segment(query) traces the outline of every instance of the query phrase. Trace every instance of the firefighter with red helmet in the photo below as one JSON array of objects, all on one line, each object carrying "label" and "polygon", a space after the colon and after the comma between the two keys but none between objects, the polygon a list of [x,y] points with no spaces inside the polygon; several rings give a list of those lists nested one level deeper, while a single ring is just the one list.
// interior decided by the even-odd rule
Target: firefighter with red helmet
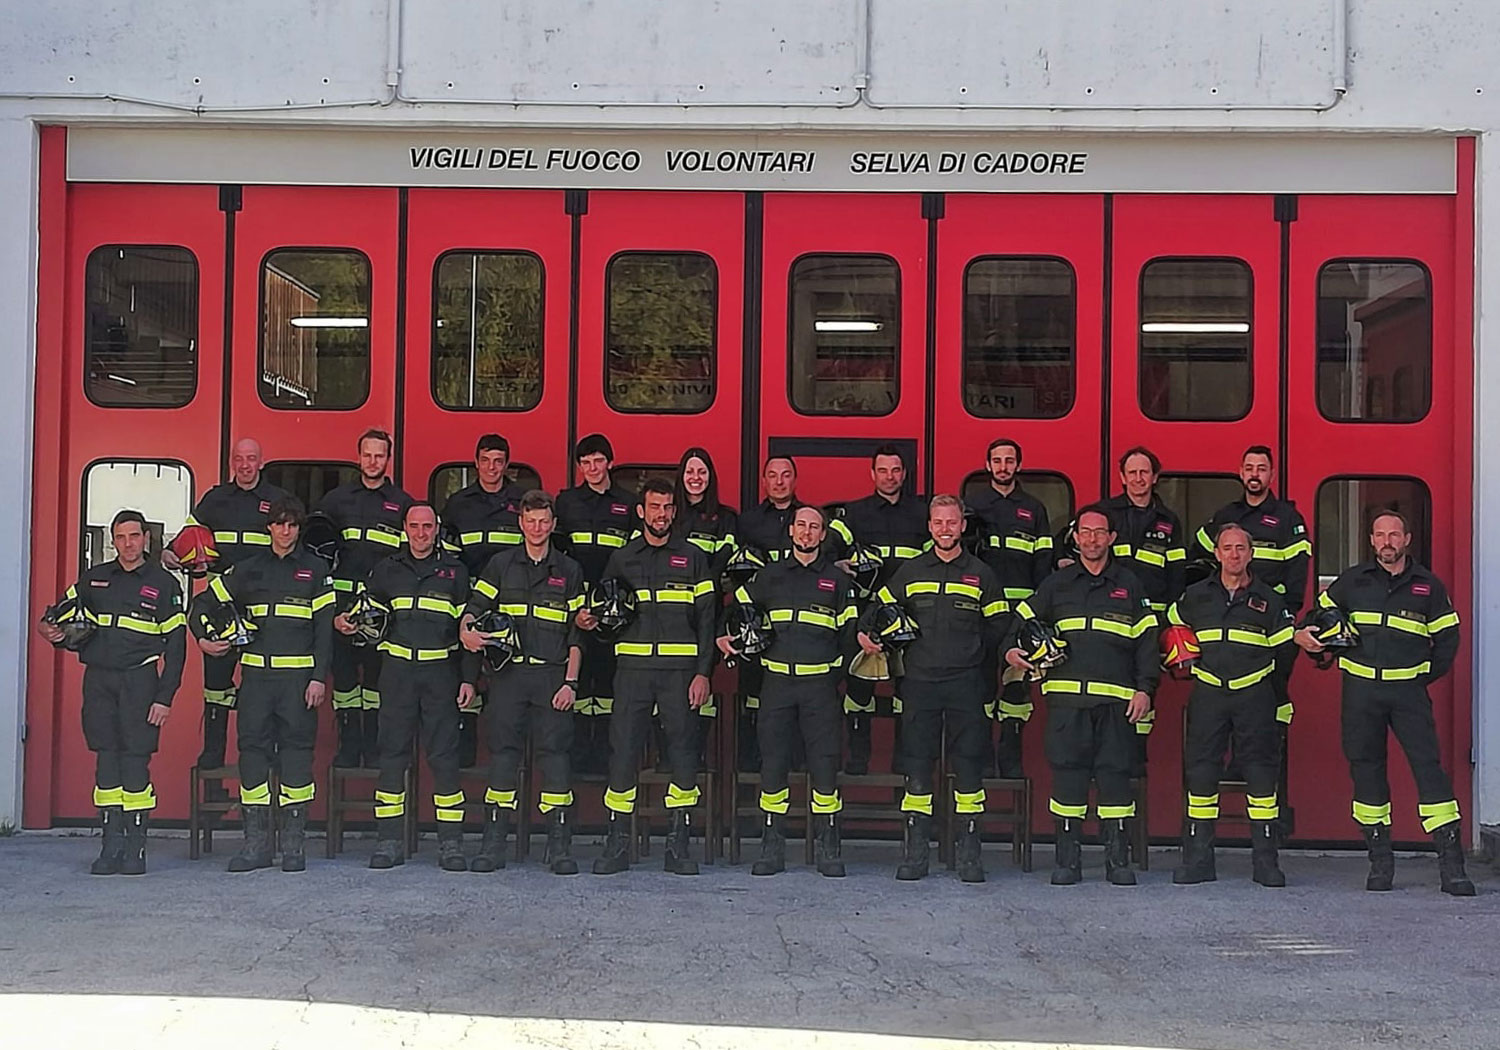
[{"label": "firefighter with red helmet", "polygon": [[1407,758],[1415,781],[1423,830],[1432,835],[1438,852],[1441,891],[1456,896],[1473,896],[1476,890],[1465,869],[1460,813],[1451,778],[1443,766],[1428,686],[1451,670],[1460,646],[1459,619],[1441,579],[1411,556],[1412,535],[1404,514],[1386,509],[1372,519],[1370,537],[1375,558],[1345,570],[1318,598],[1318,612],[1342,614],[1349,623],[1316,629],[1311,624],[1297,631],[1296,644],[1312,653],[1332,655],[1334,636],[1346,647],[1354,635],[1358,644],[1337,651],[1342,680],[1341,733],[1353,785],[1353,817],[1366,840],[1370,864],[1366,890],[1387,891],[1393,888],[1394,856],[1390,834],[1391,797],[1387,771],[1388,738],[1393,733]]},{"label": "firefighter with red helmet", "polygon": [[[90,869],[92,874],[145,874],[147,816],[157,803],[148,768],[181,678],[185,656],[185,622],[180,586],[174,576],[146,556],[148,537],[145,517],[135,510],[120,510],[111,522],[111,536],[117,557],[87,569],[38,625],[37,631],[50,642],[76,649],[85,668],[82,686],[82,721],[85,740],[96,761],[93,796],[104,829],[101,853]],[[82,621],[93,629],[76,630]]]},{"label": "firefighter with red helmet", "polygon": [[[333,578],[341,608],[347,608],[358,588],[378,562],[398,551],[405,539],[401,524],[412,498],[385,475],[394,451],[389,433],[373,428],[363,433],[357,442],[359,478],[325,494],[315,510],[328,516],[338,529],[340,542]],[[357,647],[342,633],[333,639],[332,700],[339,741],[333,764],[343,767],[376,767],[379,759],[380,655],[374,646]]]},{"label": "firefighter with red helmet", "polygon": [[585,602],[583,570],[576,561],[556,549],[550,541],[555,525],[553,498],[543,491],[528,491],[519,502],[522,545],[496,553],[475,579],[461,626],[460,641],[471,652],[482,652],[488,640],[475,629],[475,620],[497,610],[510,616],[521,651],[488,677],[494,694],[486,707],[485,720],[490,759],[484,836],[469,870],[487,872],[504,867],[504,852],[512,817],[526,801],[518,797],[518,773],[529,735],[540,774],[539,809],[549,822],[546,861],[554,874],[573,874],[579,870],[571,855],[571,808],[573,803],[571,752],[581,659],[581,637],[575,621]]},{"label": "firefighter with red helmet", "polygon": [[[1184,758],[1187,798],[1181,862],[1172,879],[1180,885],[1215,881],[1214,843],[1223,755],[1232,738],[1247,781],[1246,811],[1251,825],[1253,881],[1266,887],[1285,886],[1285,878],[1278,865],[1277,842],[1279,742],[1273,676],[1295,656],[1293,619],[1275,588],[1252,574],[1252,538],[1242,526],[1230,522],[1219,529],[1213,551],[1221,569],[1214,576],[1191,585],[1167,610],[1168,627],[1163,631],[1163,652],[1168,665],[1190,661],[1194,684],[1187,706],[1187,732]],[[1196,642],[1196,660],[1190,653]]]},{"label": "firefighter with red helmet", "polygon": [[[288,493],[265,480],[262,471],[262,448],[256,440],[242,437],[233,447],[230,463],[232,477],[205,493],[187,519],[184,528],[162,555],[162,562],[168,569],[183,569],[192,575],[221,574],[254,553],[265,550],[270,544],[266,518],[272,504]],[[203,658],[203,747],[196,764],[201,770],[224,767],[229,715],[237,703],[236,673],[237,661],[233,654],[217,657],[204,653]],[[210,789],[222,791],[218,784]]]}]

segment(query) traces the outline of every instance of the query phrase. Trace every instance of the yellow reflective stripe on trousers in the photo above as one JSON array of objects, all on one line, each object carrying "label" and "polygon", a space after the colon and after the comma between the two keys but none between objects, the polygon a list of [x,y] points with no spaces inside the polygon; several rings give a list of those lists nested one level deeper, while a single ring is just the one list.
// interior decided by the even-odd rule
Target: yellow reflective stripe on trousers
[{"label": "yellow reflective stripe on trousers", "polygon": [[1096,811],[1100,820],[1117,820],[1129,819],[1136,816],[1136,803],[1132,801],[1125,805],[1096,805]]},{"label": "yellow reflective stripe on trousers", "polygon": [[665,794],[664,803],[665,808],[672,809],[691,807],[699,803],[701,795],[700,789],[696,785],[688,789],[684,789],[673,783],[669,783]]},{"label": "yellow reflective stripe on trousers", "polygon": [[1186,808],[1187,817],[1192,820],[1216,820],[1219,815],[1220,794],[1216,793],[1209,795],[1196,795],[1189,793]]},{"label": "yellow reflective stripe on trousers", "polygon": [[955,789],[953,794],[954,804],[954,810],[956,814],[966,815],[983,813],[985,806],[985,793],[983,789],[972,792],[963,792]]},{"label": "yellow reflective stripe on trousers", "polygon": [[463,790],[448,794],[434,793],[433,797],[436,819],[440,822],[457,823],[463,820],[463,807],[465,799]]},{"label": "yellow reflective stripe on trousers", "polygon": [[1001,699],[997,702],[996,709],[1000,720],[1011,719],[1029,722],[1034,710],[1033,702],[1013,703]]},{"label": "yellow reflective stripe on trousers", "polygon": [[485,804],[513,810],[518,809],[518,792],[514,789],[497,789],[492,787],[487,789],[484,798]]},{"label": "yellow reflective stripe on trousers", "polygon": [[815,814],[830,814],[839,812],[843,807],[842,799],[838,790],[828,795],[813,789],[811,801],[811,811]]},{"label": "yellow reflective stripe on trousers", "polygon": [[1270,796],[1260,796],[1246,795],[1246,814],[1248,819],[1266,821],[1278,819],[1279,809],[1277,795],[1273,792]]},{"label": "yellow reflective stripe on trousers", "polygon": [[312,782],[302,786],[282,785],[280,790],[279,801],[280,805],[284,807],[309,803],[315,799],[315,786]]},{"label": "yellow reflective stripe on trousers", "polygon": [[255,668],[286,669],[309,669],[315,667],[315,658],[311,655],[279,655],[267,656],[251,653],[243,653],[240,657],[241,666]]},{"label": "yellow reflective stripe on trousers", "polygon": [[240,800],[242,805],[253,806],[269,806],[271,802],[269,783],[264,782],[259,785],[246,785],[242,783],[240,789]]},{"label": "yellow reflective stripe on trousers", "polygon": [[374,793],[374,813],[377,818],[396,818],[404,815],[406,796],[405,792],[388,792],[376,789]]},{"label": "yellow reflective stripe on trousers", "polygon": [[1089,682],[1085,683],[1074,680],[1055,680],[1050,678],[1042,680],[1042,694],[1081,694],[1102,696],[1129,701],[1133,698],[1135,690],[1129,687],[1103,682]]},{"label": "yellow reflective stripe on trousers", "polygon": [[933,811],[933,797],[931,793],[923,794],[914,794],[910,792],[905,792],[900,807],[902,812],[913,812],[931,816]]},{"label": "yellow reflective stripe on trousers", "polygon": [[1352,804],[1352,815],[1354,820],[1361,825],[1390,825],[1392,821],[1391,814],[1391,804],[1388,802],[1376,805],[1363,803],[1356,799]]},{"label": "yellow reflective stripe on trousers", "polygon": [[607,789],[604,796],[604,805],[613,812],[627,814],[633,812],[636,803],[637,787],[633,787],[623,792],[617,792],[612,789]]},{"label": "yellow reflective stripe on trousers", "polygon": [[[1460,820],[1460,812],[1456,799],[1433,803],[1423,803],[1418,806],[1419,815],[1422,819],[1423,830],[1430,833],[1446,825]],[[128,801],[128,791],[126,808],[130,809]]]},{"label": "yellow reflective stripe on trousers", "polygon": [[832,662],[805,664],[789,664],[783,662],[763,659],[761,663],[766,671],[789,676],[813,676],[827,673],[838,670],[842,664],[842,658]]},{"label": "yellow reflective stripe on trousers", "polygon": [[1087,804],[1073,805],[1063,803],[1055,798],[1049,798],[1049,810],[1053,815],[1065,818],[1084,819],[1087,815]]},{"label": "yellow reflective stripe on trousers", "polygon": [[789,811],[790,789],[784,788],[776,792],[761,791],[759,798],[759,806],[762,811],[769,813],[783,815]]},{"label": "yellow reflective stripe on trousers", "polygon": [[129,812],[149,811],[155,808],[157,803],[153,785],[148,784],[142,791],[121,790],[121,804],[124,811]]},{"label": "yellow reflective stripe on trousers", "polygon": [[539,798],[539,810],[544,814],[548,813],[555,809],[570,807],[574,804],[575,799],[572,790],[562,793],[542,791]]}]

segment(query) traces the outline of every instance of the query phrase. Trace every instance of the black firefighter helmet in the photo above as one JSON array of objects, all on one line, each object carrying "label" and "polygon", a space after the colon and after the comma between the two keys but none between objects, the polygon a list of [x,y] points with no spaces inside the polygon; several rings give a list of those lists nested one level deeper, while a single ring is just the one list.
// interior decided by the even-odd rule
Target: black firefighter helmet
[{"label": "black firefighter helmet", "polygon": [[1341,610],[1334,606],[1319,605],[1310,611],[1303,625],[1310,630],[1314,638],[1322,644],[1324,651],[1310,654],[1319,668],[1327,668],[1335,662],[1336,652],[1355,648],[1360,644],[1359,631]]},{"label": "black firefighter helmet", "polygon": [[391,612],[389,608],[368,594],[363,592],[358,594],[344,613],[345,617],[355,628],[355,633],[349,637],[354,646],[366,646],[377,645],[386,638],[390,628]]},{"label": "black firefighter helmet", "polygon": [[75,597],[66,597],[48,608],[43,613],[42,622],[58,627],[63,631],[63,638],[53,646],[73,651],[79,651],[95,630],[95,625],[84,613],[81,603]]},{"label": "black firefighter helmet", "polygon": [[475,618],[471,628],[484,638],[482,658],[484,669],[491,674],[498,672],[508,664],[522,655],[520,637],[513,617],[508,613],[491,610]]},{"label": "black firefighter helmet", "polygon": [[595,583],[589,591],[588,608],[598,622],[597,628],[605,637],[613,637],[634,620],[636,612],[636,594],[625,582],[613,577]]},{"label": "black firefighter helmet", "polygon": [[199,600],[192,605],[191,614],[195,622],[196,634],[204,640],[228,642],[233,648],[243,648],[249,644],[257,628],[256,623],[232,603]]},{"label": "black firefighter helmet", "polygon": [[768,650],[774,640],[774,628],[768,612],[751,603],[738,602],[729,606],[725,614],[725,632],[737,654],[743,656],[757,656]]},{"label": "black firefighter helmet", "polygon": [[731,591],[737,587],[746,585],[752,581],[760,569],[765,567],[767,560],[765,554],[756,548],[747,546],[739,546],[733,552],[725,564],[722,573],[727,589]]},{"label": "black firefighter helmet", "polygon": [[1019,627],[1017,645],[1023,656],[1033,667],[1022,675],[1028,682],[1043,679],[1048,671],[1066,662],[1068,644],[1054,625],[1032,618],[1023,619]]},{"label": "black firefighter helmet", "polygon": [[331,570],[336,565],[340,543],[340,534],[335,522],[324,512],[314,512],[308,515],[300,530],[299,537],[303,546],[310,552],[327,562]]},{"label": "black firefighter helmet", "polygon": [[869,598],[874,591],[875,585],[884,564],[884,559],[872,546],[857,543],[851,550],[846,560],[847,570],[853,580],[857,596],[863,599]]}]

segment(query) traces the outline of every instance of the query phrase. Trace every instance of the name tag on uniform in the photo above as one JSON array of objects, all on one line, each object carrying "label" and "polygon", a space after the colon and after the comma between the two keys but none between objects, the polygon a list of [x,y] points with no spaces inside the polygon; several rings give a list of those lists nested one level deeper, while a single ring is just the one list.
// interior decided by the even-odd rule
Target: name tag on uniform
[{"label": "name tag on uniform", "polygon": [[1250,609],[1257,612],[1265,612],[1268,608],[1266,600],[1252,597],[1247,600],[1247,604]]},{"label": "name tag on uniform", "polygon": [[681,555],[674,555],[669,557],[669,565],[673,568],[686,568],[689,563],[688,557]]},{"label": "name tag on uniform", "polygon": [[309,581],[313,579],[313,571],[309,569],[302,569],[294,571],[294,579],[298,581]]},{"label": "name tag on uniform", "polygon": [[90,581],[90,586],[98,588],[107,588],[109,585],[109,581],[96,579]]},{"label": "name tag on uniform", "polygon": [[1129,596],[1128,591],[1124,588],[1117,588],[1111,591],[1110,596],[1113,599],[1128,599]]},{"label": "name tag on uniform", "polygon": [[391,502],[385,502],[382,507],[388,511],[399,513],[401,509],[399,505]]},{"label": "name tag on uniform", "polygon": [[1430,585],[1424,584],[1413,584],[1411,590],[1414,595],[1429,596],[1431,593]]},{"label": "name tag on uniform", "polygon": [[966,575],[961,576],[961,583],[968,585],[979,585],[981,581],[977,575]]},{"label": "name tag on uniform", "polygon": [[547,582],[549,586],[560,588],[566,586],[566,580],[562,577],[549,577]]},{"label": "name tag on uniform", "polygon": [[820,578],[817,582],[818,589],[826,591],[836,591],[836,583],[833,579]]},{"label": "name tag on uniform", "polygon": [[141,596],[150,599],[155,599],[159,597],[159,590],[151,586],[142,586],[140,590]]},{"label": "name tag on uniform", "polygon": [[1271,515],[1263,515],[1261,519],[1262,524],[1271,527],[1273,527],[1279,524],[1279,518]]},{"label": "name tag on uniform", "polygon": [[1154,526],[1154,531],[1164,536],[1170,537],[1173,531],[1173,527],[1171,523],[1166,521],[1158,521]]},{"label": "name tag on uniform", "polygon": [[1023,508],[1016,508],[1016,516],[1021,519],[1029,521],[1033,520],[1033,514],[1029,509]]},{"label": "name tag on uniform", "polygon": [[616,515],[625,515],[629,513],[628,507],[625,505],[616,503],[611,505],[610,512]]},{"label": "name tag on uniform", "polygon": [[450,568],[440,568],[435,571],[435,576],[444,579],[456,579],[456,568],[448,567]]},{"label": "name tag on uniform", "polygon": [[259,512],[266,515],[270,509],[270,502],[263,500],[259,502]]}]

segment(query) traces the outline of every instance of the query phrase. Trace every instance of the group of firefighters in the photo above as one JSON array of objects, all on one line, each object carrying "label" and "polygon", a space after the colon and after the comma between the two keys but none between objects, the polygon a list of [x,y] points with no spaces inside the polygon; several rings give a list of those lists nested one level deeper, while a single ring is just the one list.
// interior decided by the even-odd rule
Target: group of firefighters
[{"label": "group of firefighters", "polygon": [[[116,559],[88,569],[37,627],[85,663],[82,715],[104,835],[94,874],[144,873],[147,815],[156,803],[148,763],[180,682],[189,632],[204,655],[204,770],[224,766],[229,712],[236,711],[244,842],[228,869],[243,872],[273,865],[272,801],[281,807],[281,869],[303,870],[318,715],[330,677],[340,766],[377,767],[375,869],[402,864],[413,740],[419,735],[431,772],[442,869],[484,871],[504,867],[526,744],[532,745],[551,871],[577,873],[571,847],[574,770],[606,773],[607,838],[595,874],[626,871],[642,756],[655,729],[670,821],[665,870],[696,874],[689,848],[713,669],[721,658],[738,666],[739,768],[759,771],[763,826],[757,876],[783,871],[791,768],[806,766],[817,871],[842,877],[839,772],[866,773],[877,702],[899,717],[893,766],[905,779],[901,880],[927,875],[938,761],[946,735],[960,879],[980,883],[985,776],[1021,777],[1021,735],[1041,694],[1056,846],[1054,885],[1081,880],[1081,833],[1093,787],[1109,883],[1133,885],[1128,832],[1163,670],[1191,679],[1185,755],[1187,798],[1178,884],[1210,882],[1226,750],[1245,783],[1255,883],[1284,886],[1277,860],[1293,660],[1298,648],[1342,672],[1342,739],[1353,782],[1353,813],[1369,849],[1368,890],[1390,890],[1394,874],[1386,742],[1393,731],[1413,768],[1423,826],[1436,839],[1442,891],[1469,896],[1457,801],[1440,756],[1427,684],[1449,671],[1459,644],[1458,618],[1439,579],[1413,559],[1407,518],[1385,509],[1370,522],[1373,559],[1345,570],[1302,615],[1312,546],[1298,510],[1271,492],[1272,451],[1253,445],[1239,464],[1243,493],[1191,536],[1156,494],[1159,459],[1139,446],[1120,457],[1121,495],[1084,508],[1055,536],[1045,506],[1021,486],[1022,446],[1002,437],[985,450],[989,484],[975,496],[913,497],[897,447],[873,452],[871,495],[829,510],[799,501],[794,460],[775,455],[763,465],[764,501],[738,514],[719,500],[718,477],[705,449],[688,449],[674,478],[648,477],[636,495],[614,483],[610,441],[593,433],[574,448],[579,483],[555,496],[508,482],[510,444],[492,433],[477,441],[474,481],[437,510],[390,482],[391,437],[374,429],[359,438],[359,478],[325,494],[313,510],[264,479],[256,441],[235,444],[231,479],[207,492],[159,562],[148,556],[145,517],[125,509],[111,523]],[[481,726],[490,752],[483,837],[474,856],[464,850],[462,768],[473,765]],[[189,608],[173,569],[208,576]]]}]

